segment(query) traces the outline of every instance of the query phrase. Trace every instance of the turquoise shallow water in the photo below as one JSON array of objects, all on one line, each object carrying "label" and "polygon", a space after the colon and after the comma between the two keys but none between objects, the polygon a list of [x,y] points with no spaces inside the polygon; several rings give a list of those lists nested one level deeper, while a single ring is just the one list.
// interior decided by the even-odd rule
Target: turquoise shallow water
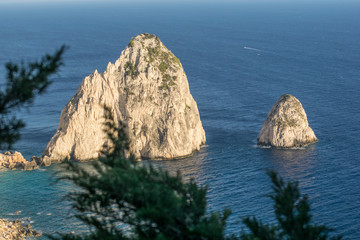
[{"label": "turquoise shallow water", "polygon": [[[355,2],[329,2],[295,4],[266,3],[210,4],[204,6],[193,4],[155,4],[139,5],[135,4],[21,5],[13,6],[0,5],[0,67],[9,61],[31,60],[53,50],[65,43],[71,47],[65,55],[65,65],[60,73],[53,78],[54,82],[47,93],[36,99],[34,106],[20,113],[27,123],[22,139],[14,147],[28,157],[41,154],[57,127],[61,110],[75,92],[82,79],[97,69],[102,72],[109,61],[114,62],[128,43],[131,37],[144,32],[156,33],[167,47],[180,59],[187,74],[192,94],[197,102],[207,137],[207,145],[191,157],[172,161],[159,161],[153,162],[172,171],[181,170],[185,178],[194,177],[199,184],[209,184],[209,210],[233,209],[233,213],[229,221],[228,232],[240,232],[239,218],[248,215],[261,215],[264,221],[273,220],[272,203],[265,195],[270,192],[269,180],[264,169],[275,169],[286,179],[299,181],[302,192],[309,195],[315,220],[333,227],[347,239],[357,239],[360,234],[360,187],[360,171],[358,137],[360,133],[359,121],[360,59],[360,25],[359,4]],[[19,217],[32,217],[34,227],[48,233],[59,231],[83,231],[87,229],[73,218],[67,202],[61,199],[74,187],[67,183],[52,184],[53,173],[59,168],[55,166],[30,172],[10,172],[0,173],[0,216],[12,218]],[[320,142],[305,149],[291,150],[256,148],[256,138],[269,110],[278,98],[285,93],[291,93],[301,101],[307,113],[310,124]],[[5,68],[0,68],[1,80],[5,75]],[[22,211],[19,216],[10,215],[18,210]]]}]

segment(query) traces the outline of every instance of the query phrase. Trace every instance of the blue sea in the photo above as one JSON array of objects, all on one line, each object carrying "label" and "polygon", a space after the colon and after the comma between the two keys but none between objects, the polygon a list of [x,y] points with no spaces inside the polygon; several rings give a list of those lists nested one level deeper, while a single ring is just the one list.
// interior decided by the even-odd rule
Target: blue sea
[{"label": "blue sea", "polygon": [[[265,222],[274,221],[273,203],[266,195],[271,192],[270,180],[266,174],[266,169],[274,169],[287,180],[298,181],[302,192],[309,196],[314,222],[335,228],[333,234],[342,234],[345,239],[360,239],[360,149],[359,145],[360,129],[360,1],[318,1],[251,1],[180,3],[118,3],[112,2],[95,3],[0,3],[0,79],[3,84],[6,74],[4,64],[9,61],[20,63],[39,59],[44,53],[52,53],[64,43],[71,48],[64,55],[64,65],[59,73],[52,77],[53,83],[45,94],[37,97],[32,107],[22,110],[17,114],[27,122],[21,140],[13,147],[29,159],[33,155],[40,156],[57,128],[61,110],[76,91],[83,78],[95,70],[104,71],[107,63],[115,61],[132,37],[145,32],[156,34],[181,61],[188,78],[191,92],[198,105],[202,122],[207,135],[207,144],[191,157],[168,161],[152,161],[157,165],[167,168],[171,173],[180,169],[185,179],[194,178],[200,185],[209,184],[208,203],[210,212],[229,208],[233,211],[227,227],[227,233],[239,233],[242,227],[240,218],[250,215],[257,215]],[[62,182],[55,184],[53,175],[59,168],[58,164],[50,167],[28,172],[14,171],[0,172],[0,216],[9,219],[31,217],[33,227],[48,234],[59,232],[82,232],[88,229],[74,218],[68,203],[62,198],[74,188],[71,184]],[[306,111],[310,125],[319,139],[318,143],[303,149],[283,150],[256,147],[256,138],[269,111],[278,98],[285,93],[292,94],[300,100]],[[13,215],[17,211],[21,211],[20,215]]]}]

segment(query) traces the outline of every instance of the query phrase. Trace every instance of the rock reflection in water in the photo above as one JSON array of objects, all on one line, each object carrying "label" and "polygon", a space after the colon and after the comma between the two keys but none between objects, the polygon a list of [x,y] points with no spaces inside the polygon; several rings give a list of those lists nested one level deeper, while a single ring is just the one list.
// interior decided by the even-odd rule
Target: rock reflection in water
[{"label": "rock reflection in water", "polygon": [[206,163],[206,158],[209,152],[203,147],[200,151],[196,152],[191,156],[185,158],[170,160],[162,160],[152,161],[150,162],[156,166],[162,167],[167,170],[172,174],[176,174],[177,171],[180,170],[184,180],[186,181],[192,178],[198,183],[200,184],[204,183],[204,166]]},{"label": "rock reflection in water", "polygon": [[300,187],[308,187],[311,185],[311,181],[314,177],[316,161],[317,161],[317,155],[316,146],[313,145],[306,148],[296,149],[275,149],[277,148],[265,149],[268,153],[269,160],[273,166],[274,170],[278,171],[281,176],[288,180],[294,181],[295,180],[300,181]]}]

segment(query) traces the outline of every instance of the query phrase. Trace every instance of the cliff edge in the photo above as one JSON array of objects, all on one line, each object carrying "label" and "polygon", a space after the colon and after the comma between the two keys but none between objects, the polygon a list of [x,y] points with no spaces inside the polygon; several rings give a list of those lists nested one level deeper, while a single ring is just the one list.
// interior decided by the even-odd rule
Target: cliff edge
[{"label": "cliff edge", "polygon": [[122,121],[127,127],[130,144],[130,150],[139,158],[162,159],[169,159],[187,156],[204,144],[206,140],[197,105],[190,92],[187,78],[179,60],[171,51],[167,49],[157,36],[148,34],[141,34],[131,40],[128,46],[123,50],[119,59],[113,64],[109,63],[103,73],[94,72],[83,80],[77,91],[62,111],[57,131],[48,144],[43,154],[43,161],[59,162],[67,158],[82,161],[95,159],[99,156],[99,152],[107,139],[103,131],[104,113],[103,105],[111,108],[115,121]]}]

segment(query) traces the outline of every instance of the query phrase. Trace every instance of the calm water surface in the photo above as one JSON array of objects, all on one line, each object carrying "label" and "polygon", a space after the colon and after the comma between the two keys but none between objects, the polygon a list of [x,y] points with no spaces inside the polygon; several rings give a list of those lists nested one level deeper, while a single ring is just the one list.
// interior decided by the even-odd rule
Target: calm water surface
[{"label": "calm water surface", "polygon": [[[75,92],[83,78],[97,69],[103,71],[109,61],[114,62],[133,36],[144,32],[155,33],[171,51],[180,59],[187,74],[192,94],[197,102],[207,137],[207,145],[191,157],[179,160],[154,162],[172,171],[180,170],[186,179],[192,177],[200,184],[209,184],[209,210],[233,209],[233,213],[229,221],[228,232],[237,233],[241,230],[238,222],[242,216],[258,215],[265,221],[273,221],[272,203],[265,195],[270,192],[270,183],[264,169],[275,169],[286,179],[299,181],[302,192],[309,195],[315,221],[336,228],[335,233],[344,235],[346,239],[360,239],[360,171],[358,139],[360,135],[360,45],[360,4],[355,2],[330,2],[299,4],[261,3],[216,4],[204,6],[193,4],[172,4],[138,5],[134,4],[74,5],[0,5],[0,66],[10,60],[18,62],[22,59],[29,61],[51,52],[63,44],[71,46],[65,55],[65,65],[57,75],[47,93],[37,98],[33,107],[19,114],[27,123],[22,139],[14,147],[28,157],[41,154],[57,127],[61,110]],[[74,188],[69,183],[53,184],[52,174],[58,169],[57,165],[30,172],[17,171],[0,173],[0,216],[10,218],[31,217],[34,227],[48,233],[87,230],[73,218],[67,202],[61,200],[65,194]],[[256,148],[256,138],[269,110],[279,97],[285,93],[293,94],[301,101],[307,113],[310,124],[320,142],[305,149],[291,150]],[[5,78],[5,69],[0,67],[1,80]],[[19,216],[11,215],[18,210],[22,211]]]}]

